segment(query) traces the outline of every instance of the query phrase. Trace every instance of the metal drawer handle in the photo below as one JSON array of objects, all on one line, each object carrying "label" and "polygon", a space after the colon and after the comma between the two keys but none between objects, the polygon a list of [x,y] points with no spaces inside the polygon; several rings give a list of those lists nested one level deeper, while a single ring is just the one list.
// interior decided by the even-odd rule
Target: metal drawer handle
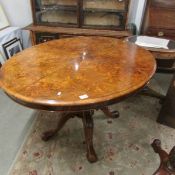
[{"label": "metal drawer handle", "polygon": [[159,37],[164,36],[164,32],[160,31],[159,33],[158,31],[158,36],[161,36]]}]

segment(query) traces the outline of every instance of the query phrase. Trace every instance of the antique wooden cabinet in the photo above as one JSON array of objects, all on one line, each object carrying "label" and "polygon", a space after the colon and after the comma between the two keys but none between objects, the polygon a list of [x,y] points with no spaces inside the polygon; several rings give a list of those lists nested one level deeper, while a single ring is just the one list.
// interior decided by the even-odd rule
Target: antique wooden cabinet
[{"label": "antique wooden cabinet", "polygon": [[143,18],[143,23],[141,31],[142,34],[153,36],[162,37],[166,38],[173,39],[175,40],[175,0],[147,0],[147,2],[144,19]]},{"label": "antique wooden cabinet", "polygon": [[36,44],[57,38],[69,37],[83,35],[89,36],[94,35],[106,36],[113,37],[121,37],[130,36],[130,31],[126,30],[127,18],[130,0],[31,0],[31,3],[33,15],[33,24],[27,27],[31,32],[33,40],[33,44]]}]

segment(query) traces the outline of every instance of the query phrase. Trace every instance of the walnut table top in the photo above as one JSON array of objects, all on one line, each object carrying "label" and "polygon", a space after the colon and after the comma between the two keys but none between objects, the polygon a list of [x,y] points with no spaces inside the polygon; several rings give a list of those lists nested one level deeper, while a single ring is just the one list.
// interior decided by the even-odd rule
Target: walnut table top
[{"label": "walnut table top", "polygon": [[75,37],[52,41],[32,47],[23,51],[7,61],[2,67],[0,71],[0,87],[14,100],[23,105],[34,108],[50,110],[59,110],[94,109],[102,105],[108,105],[116,102],[144,87],[153,75],[156,68],[156,63],[154,58],[151,53],[135,45],[118,39],[102,37]]}]

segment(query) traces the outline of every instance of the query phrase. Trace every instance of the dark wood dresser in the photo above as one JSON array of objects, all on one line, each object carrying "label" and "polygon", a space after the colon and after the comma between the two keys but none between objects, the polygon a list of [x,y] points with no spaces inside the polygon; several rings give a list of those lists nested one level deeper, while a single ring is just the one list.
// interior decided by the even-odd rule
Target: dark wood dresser
[{"label": "dark wood dresser", "polygon": [[141,33],[145,35],[161,37],[175,40],[175,0],[147,0],[147,3],[144,17],[142,26]]}]

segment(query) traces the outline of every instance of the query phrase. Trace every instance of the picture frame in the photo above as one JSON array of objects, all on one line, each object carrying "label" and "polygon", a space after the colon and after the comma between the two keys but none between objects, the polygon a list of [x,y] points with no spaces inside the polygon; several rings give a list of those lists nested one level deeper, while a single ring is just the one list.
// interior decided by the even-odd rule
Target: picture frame
[{"label": "picture frame", "polygon": [[11,43],[12,43],[17,40],[18,40],[16,37],[12,39],[2,45],[4,47],[5,47]]},{"label": "picture frame", "polygon": [[9,22],[2,7],[0,3],[0,30],[1,30],[9,26]]},{"label": "picture frame", "polygon": [[20,39],[14,39],[4,44],[3,45],[4,52],[6,56],[7,60],[8,59],[18,53],[23,50],[23,47],[21,42]]},{"label": "picture frame", "polygon": [[4,62],[4,58],[1,52],[0,53],[0,69],[1,67],[2,66]]}]

